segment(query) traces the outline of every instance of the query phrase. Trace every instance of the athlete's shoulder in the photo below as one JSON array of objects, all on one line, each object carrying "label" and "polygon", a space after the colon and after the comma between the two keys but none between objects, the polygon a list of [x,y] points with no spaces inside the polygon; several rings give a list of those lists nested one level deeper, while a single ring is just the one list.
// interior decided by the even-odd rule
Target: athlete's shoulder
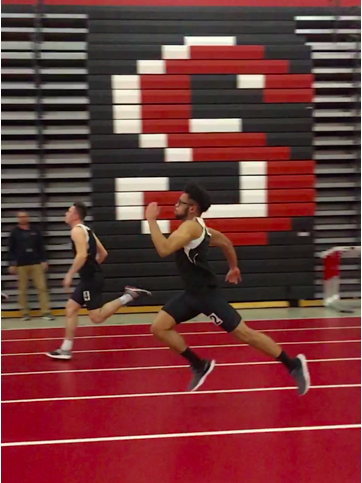
[{"label": "athlete's shoulder", "polygon": [[81,236],[83,233],[83,235],[87,235],[89,231],[88,227],[84,225],[80,224],[79,224],[77,225],[76,225],[72,228],[70,233],[72,238]]},{"label": "athlete's shoulder", "polygon": [[201,228],[201,231],[203,226],[196,220],[198,219],[194,219],[192,220],[188,220],[183,223],[180,228],[182,227],[183,230],[188,233],[198,235],[200,234],[200,230]]}]

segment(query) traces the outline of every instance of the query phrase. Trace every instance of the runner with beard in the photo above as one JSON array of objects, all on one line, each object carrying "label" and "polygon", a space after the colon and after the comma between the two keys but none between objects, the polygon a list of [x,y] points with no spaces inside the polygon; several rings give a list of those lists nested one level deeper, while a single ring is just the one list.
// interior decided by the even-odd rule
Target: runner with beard
[{"label": "runner with beard", "polygon": [[210,197],[204,187],[189,181],[175,207],[175,216],[182,222],[179,228],[167,238],[161,232],[157,222],[159,211],[158,203],[152,203],[147,207],[146,214],[153,243],[158,253],[163,258],[175,252],[177,269],[184,286],[184,292],[171,299],[156,316],[151,329],[154,336],[188,361],[193,375],[188,389],[193,392],[202,385],[215,366],[215,360],[202,359],[187,345],[184,339],[175,329],[176,325],[193,318],[202,313],[211,318],[214,322],[240,342],[245,343],[282,363],[295,380],[300,395],[306,394],[310,385],[310,377],[305,356],[301,354],[291,359],[271,338],[260,332],[251,329],[241,320],[241,316],[224,298],[219,287],[217,279],[208,262],[208,254],[209,246],[216,246],[222,249],[227,259],[230,268],[225,280],[233,285],[242,282],[235,249],[229,239],[219,231],[206,227],[201,215],[208,210],[211,204]]}]

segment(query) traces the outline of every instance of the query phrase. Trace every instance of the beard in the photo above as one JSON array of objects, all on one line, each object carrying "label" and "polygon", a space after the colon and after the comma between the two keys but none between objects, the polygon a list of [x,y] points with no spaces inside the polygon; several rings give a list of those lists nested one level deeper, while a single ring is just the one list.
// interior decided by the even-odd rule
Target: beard
[{"label": "beard", "polygon": [[175,217],[176,219],[181,221],[185,220],[188,216],[189,210],[188,206],[184,213],[178,213],[180,214],[175,213]]}]

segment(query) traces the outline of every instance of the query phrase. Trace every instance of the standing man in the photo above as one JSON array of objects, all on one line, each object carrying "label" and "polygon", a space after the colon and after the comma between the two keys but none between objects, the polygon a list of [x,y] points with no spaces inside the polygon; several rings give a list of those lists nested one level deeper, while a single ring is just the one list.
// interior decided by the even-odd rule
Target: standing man
[{"label": "standing man", "polygon": [[29,278],[31,277],[38,292],[40,305],[44,320],[54,320],[49,311],[49,303],[44,272],[48,269],[47,259],[42,235],[40,231],[30,226],[28,214],[24,211],[19,211],[17,214],[18,225],[10,232],[9,249],[9,273],[18,276],[19,303],[23,316],[23,320],[30,320],[30,315],[27,300],[27,289]]},{"label": "standing man", "polygon": [[209,209],[211,202],[208,192],[196,183],[189,182],[175,207],[175,216],[182,222],[179,228],[167,238],[162,234],[157,223],[159,209],[156,203],[151,203],[146,210],[146,216],[150,229],[151,237],[158,254],[163,258],[175,252],[177,268],[185,288],[184,292],[168,301],[156,317],[151,328],[152,333],[162,342],[189,362],[193,376],[188,390],[193,391],[200,387],[215,366],[215,361],[202,359],[188,346],[183,338],[175,329],[176,325],[193,318],[202,313],[208,316],[219,326],[240,342],[245,343],[283,364],[295,381],[300,395],[306,394],[311,383],[305,356],[289,357],[278,344],[265,334],[251,329],[242,321],[239,314],[224,298],[218,285],[218,280],[208,263],[208,250],[210,245],[219,247],[223,250],[230,267],[225,279],[229,283],[237,284],[241,279],[236,253],[230,240],[219,231],[206,227],[201,215]]},{"label": "standing man", "polygon": [[143,295],[152,295],[148,290],[127,286],[123,295],[114,300],[102,305],[102,294],[104,283],[102,271],[100,265],[108,255],[107,251],[91,229],[83,223],[87,213],[87,206],[81,202],[77,202],[66,211],[65,221],[71,228],[71,238],[74,256],[73,263],[62,282],[65,289],[69,293],[75,273],[79,273],[80,281],[66,304],[66,318],[65,337],[61,347],[45,354],[49,357],[62,360],[70,360],[72,356],[73,341],[78,323],[78,313],[82,306],[86,305],[90,319],[95,324],[100,324],[110,317],[121,307]]}]

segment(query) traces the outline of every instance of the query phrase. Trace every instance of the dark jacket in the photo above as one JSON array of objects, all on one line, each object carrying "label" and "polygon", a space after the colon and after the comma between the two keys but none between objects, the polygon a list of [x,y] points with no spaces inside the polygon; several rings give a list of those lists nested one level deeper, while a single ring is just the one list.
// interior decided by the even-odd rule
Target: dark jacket
[{"label": "dark jacket", "polygon": [[43,238],[39,230],[31,227],[29,230],[24,230],[17,226],[17,227],[12,230],[10,234],[9,245],[9,266],[22,266],[39,264],[47,261]]}]

